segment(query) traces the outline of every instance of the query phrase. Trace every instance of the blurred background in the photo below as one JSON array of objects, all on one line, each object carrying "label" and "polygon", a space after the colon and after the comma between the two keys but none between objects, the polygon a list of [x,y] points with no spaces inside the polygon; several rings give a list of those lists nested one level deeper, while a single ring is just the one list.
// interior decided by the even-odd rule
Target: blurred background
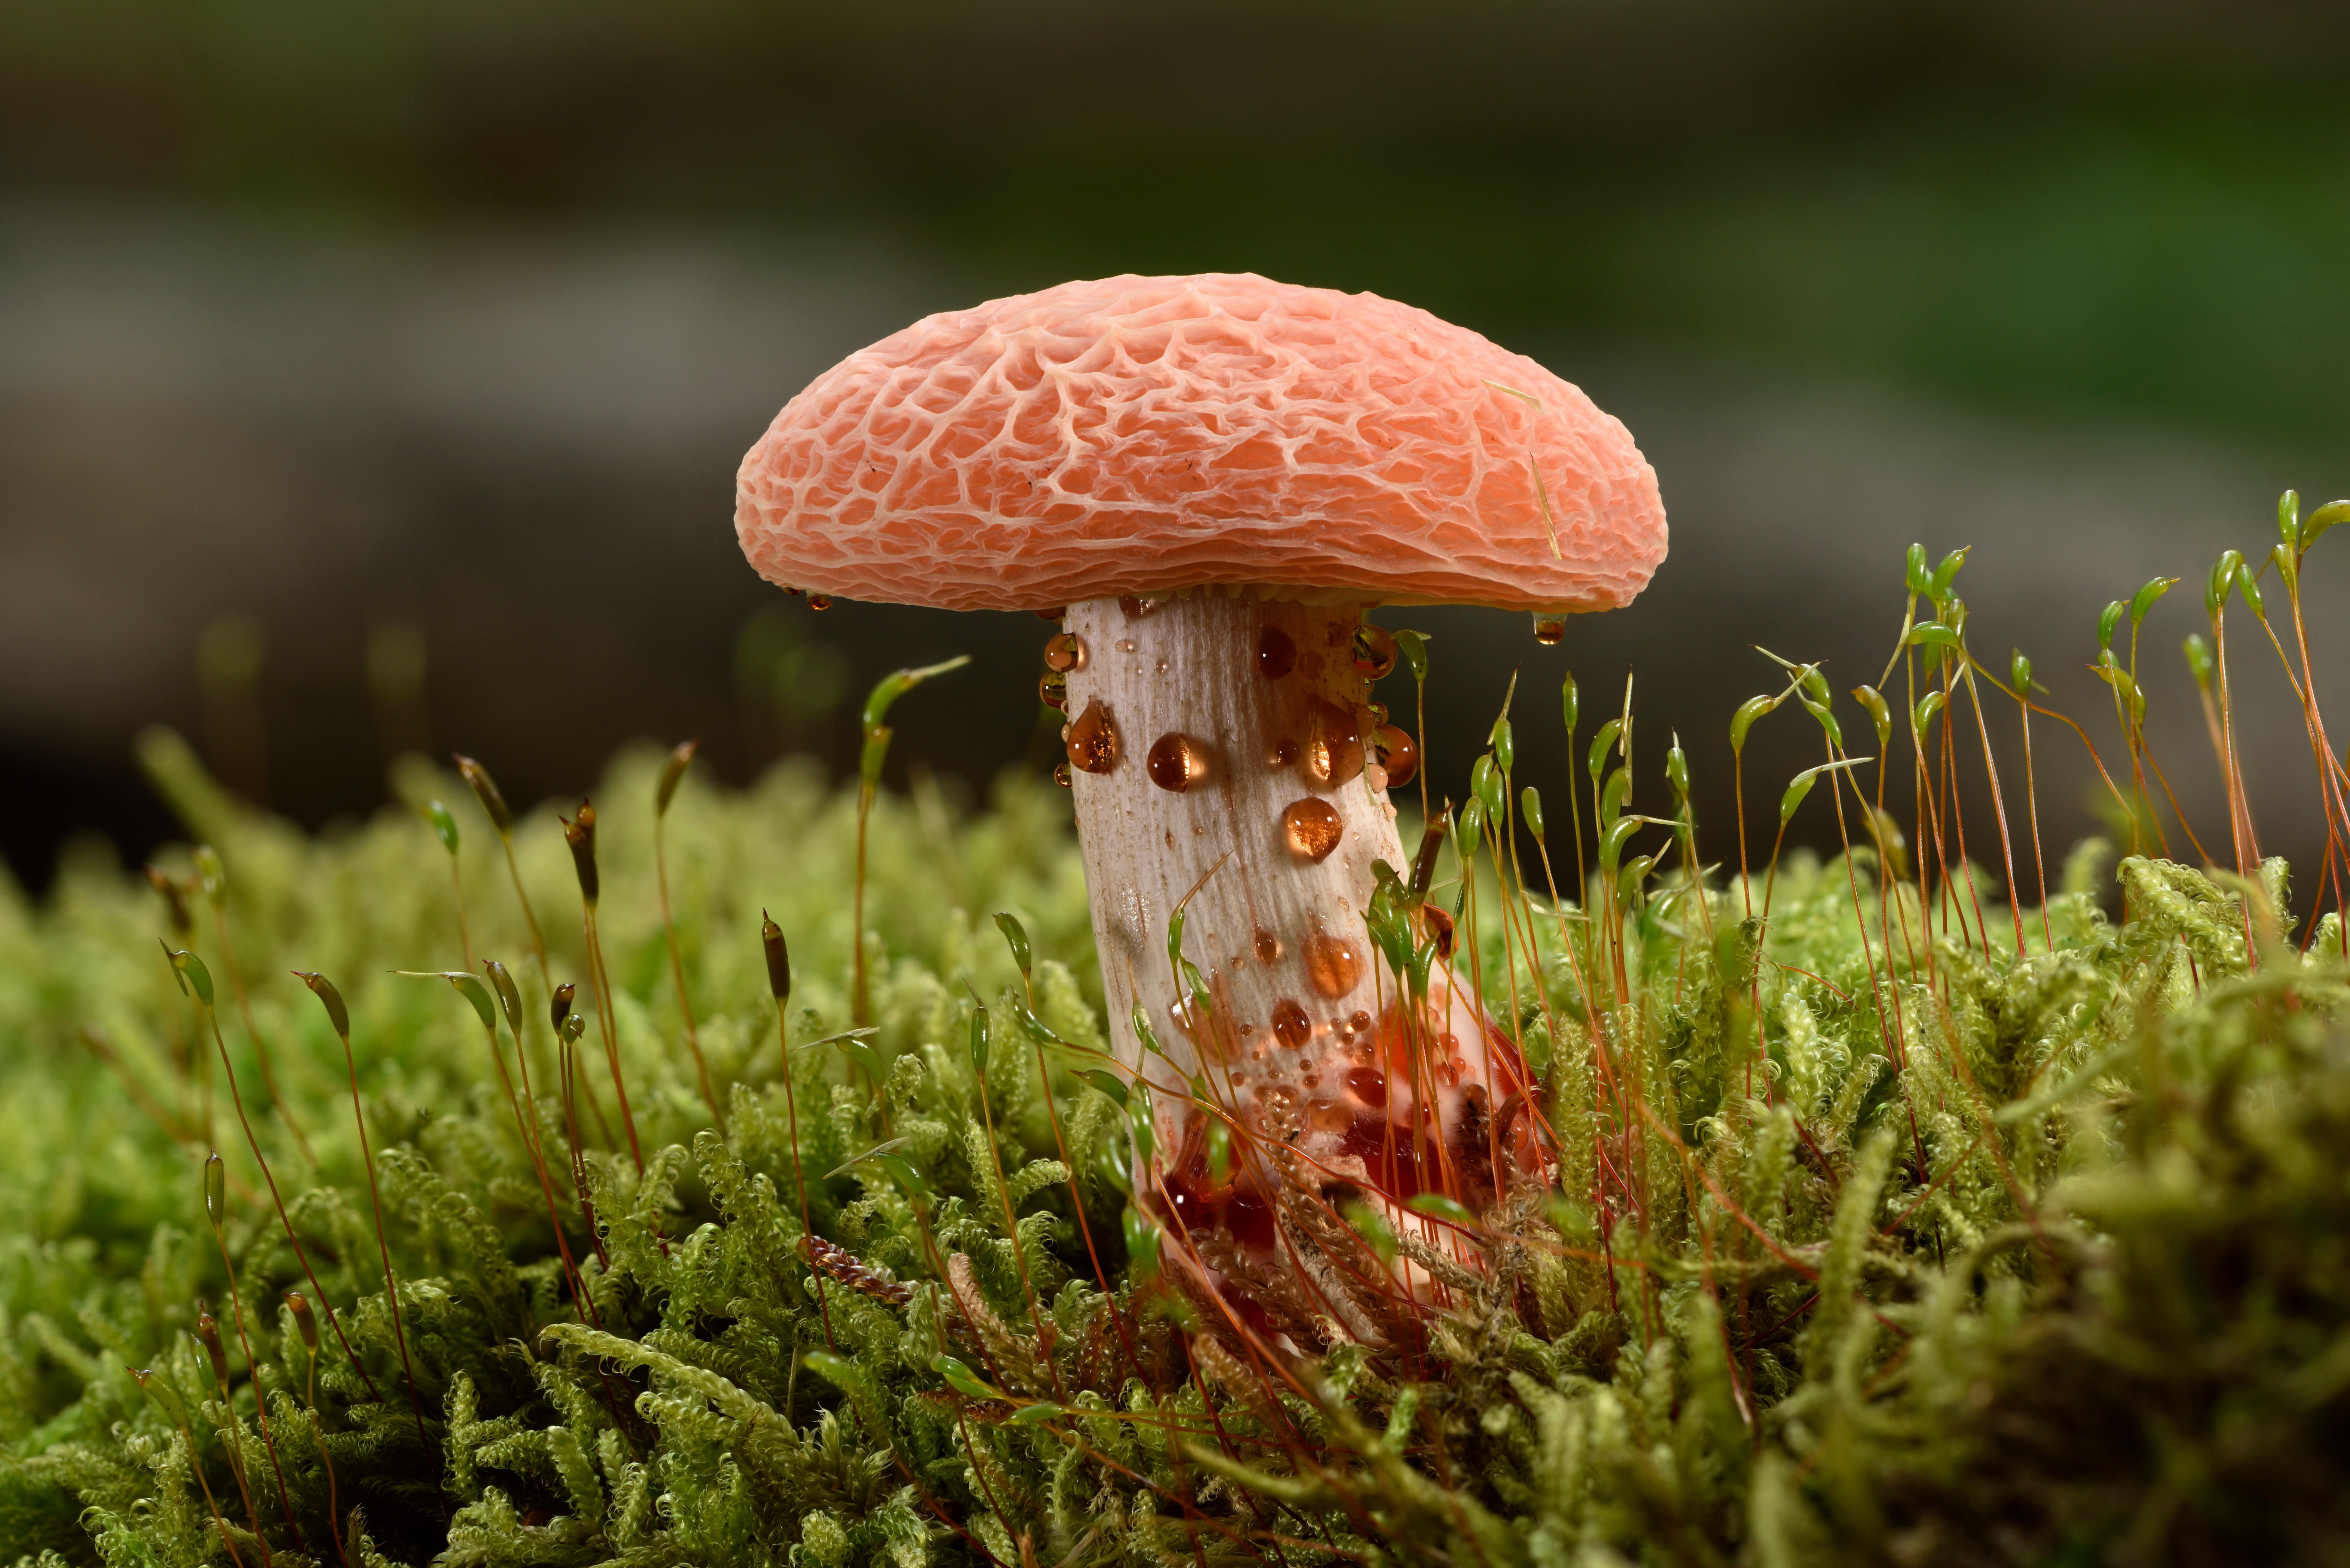
[{"label": "blurred background", "polygon": [[[713,770],[739,781],[789,748],[850,759],[856,695],[890,667],[969,650],[975,667],[900,706],[896,759],[976,798],[1000,770],[1050,761],[1033,690],[1045,628],[1032,619],[785,601],[742,565],[730,529],[734,464],[781,404],[823,367],[920,315],[1088,275],[1232,269],[1410,300],[1544,360],[1627,421],[1662,477],[1674,550],[1645,597],[1539,649],[1523,617],[1468,610],[1388,612],[1435,635],[1430,748],[1455,793],[1515,669],[1522,770],[1554,790],[1568,777],[1555,694],[1571,669],[1590,728],[1637,670],[1648,804],[1671,731],[1689,744],[1715,854],[1728,851],[1729,711],[1773,681],[1754,644],[1827,664],[1838,691],[1877,678],[1900,620],[1903,549],[1973,547],[1960,583],[1985,657],[2016,645],[2116,760],[2111,699],[2086,674],[2098,608],[2158,572],[2188,576],[2147,628],[2155,744],[2207,843],[2224,854],[2215,772],[2178,650],[2220,549],[2267,550],[2278,493],[2350,493],[2350,10],[2318,0],[1570,1],[795,5],[766,0],[399,0],[330,8],[283,0],[83,0],[0,8],[0,852],[36,890],[75,835],[101,834],[135,858],[172,831],[131,762],[131,736],[155,721],[187,731],[233,786],[311,826],[378,808],[388,759],[408,749],[478,753],[518,800],[587,788],[619,743],[702,735]],[[2270,847],[2314,855],[2314,764],[2272,653],[2248,630],[2234,650],[2258,816]],[[2050,848],[2093,828],[2093,769],[2052,724],[2034,732]],[[2320,690],[2350,687],[2350,530],[2311,570]],[[1818,745],[1799,713],[1765,722],[1747,752],[1764,806]]]}]

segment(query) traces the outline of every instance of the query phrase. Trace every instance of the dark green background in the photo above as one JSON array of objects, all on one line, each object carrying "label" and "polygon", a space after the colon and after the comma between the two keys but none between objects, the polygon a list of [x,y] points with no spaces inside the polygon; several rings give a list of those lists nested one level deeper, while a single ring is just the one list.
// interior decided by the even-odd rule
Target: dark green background
[{"label": "dark green background", "polygon": [[[1638,664],[1655,726],[1707,734],[1766,674],[1746,642],[1836,659],[1839,687],[1877,674],[1903,545],[1979,545],[1967,580],[1987,639],[2026,643],[2079,707],[2095,609],[2156,569],[2199,573],[2221,545],[2264,548],[2276,490],[2350,491],[2350,145],[2345,9],[2327,5],[1710,4],[773,5],[482,3],[357,6],[193,1],[0,8],[0,312],[44,347],[0,350],[0,570],[114,615],[152,635],[0,634],[0,739],[10,861],[37,881],[67,829],[103,826],[135,852],[159,829],[124,770],[125,737],[150,717],[202,727],[189,652],[198,628],[227,610],[255,615],[272,639],[262,686],[273,799],[312,822],[379,799],[380,756],[358,652],[367,622],[395,616],[426,631],[432,738],[498,757],[515,794],[574,788],[627,736],[707,732],[720,769],[743,774],[781,732],[741,684],[738,628],[767,597],[732,558],[725,515],[733,458],[808,373],[916,313],[1108,271],[1241,270],[1409,299],[1540,357],[1627,419],[1660,470],[1678,547],[1648,597],[1539,658],[1513,618],[1402,616],[1439,628],[1438,757],[1457,773],[1513,664],[1547,695],[1569,663],[1595,688]],[[304,358],[326,296],[357,317],[392,296],[452,328],[485,266],[506,309],[535,296],[594,338],[643,274],[723,274],[709,298],[807,301],[770,375],[696,370],[730,341],[725,319],[638,326],[679,387],[725,387],[641,449],[611,431],[489,437],[474,414],[338,403],[338,338]],[[906,753],[982,781],[1028,747],[1033,628],[845,606],[818,624],[854,687],[906,658],[967,646],[983,655],[962,696],[901,725]],[[2286,840],[2304,791],[2289,713],[2268,712],[2271,813]],[[2157,689],[2184,789],[2199,792],[2198,731],[2177,680]],[[202,374],[146,375],[156,341],[203,328]],[[2058,836],[2085,827],[2085,770],[2054,763]],[[2155,628],[2165,670],[2193,618],[2182,592]],[[169,573],[122,569],[151,536],[187,554]],[[1763,732],[1757,765],[1800,767],[1807,751]],[[802,739],[839,753],[837,721],[803,721]],[[1718,783],[1727,747],[1709,737],[1696,761]]]}]

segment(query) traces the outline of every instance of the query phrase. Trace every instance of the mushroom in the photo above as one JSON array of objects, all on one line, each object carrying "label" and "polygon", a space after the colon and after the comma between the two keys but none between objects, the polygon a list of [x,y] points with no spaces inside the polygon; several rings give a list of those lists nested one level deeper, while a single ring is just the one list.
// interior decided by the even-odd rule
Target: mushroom
[{"label": "mushroom", "polygon": [[[1429,1189],[1481,1206],[1518,1172],[1544,1168],[1527,1117],[1497,1113],[1527,1082],[1518,1048],[1440,962],[1420,1016],[1408,1017],[1366,934],[1377,861],[1409,873],[1385,787],[1409,771],[1411,742],[1369,703],[1369,683],[1394,662],[1394,642],[1363,618],[1377,604],[1469,603],[1532,612],[1545,641],[1565,614],[1621,607],[1644,587],[1667,548],[1658,481],[1623,425],[1535,362],[1409,306],[1240,274],[1084,281],[930,317],[847,358],[795,396],[743,462],[736,524],[746,557],[769,580],[812,593],[954,608],[1031,609],[1062,620],[1046,661],[1066,684],[1067,763],[1116,1052],[1154,1085],[1155,1165],[1136,1174],[1161,1217],[1263,1261],[1279,1246],[1269,1146],[1285,1144],[1327,1191],[1365,1189],[1394,1204]],[[1180,961],[1170,956],[1170,920],[1181,909]]]}]

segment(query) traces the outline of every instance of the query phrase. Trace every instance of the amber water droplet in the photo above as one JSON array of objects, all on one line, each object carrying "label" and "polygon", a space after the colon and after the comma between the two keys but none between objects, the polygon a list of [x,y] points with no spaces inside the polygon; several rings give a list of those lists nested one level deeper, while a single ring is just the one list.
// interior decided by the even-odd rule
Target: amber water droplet
[{"label": "amber water droplet", "polygon": [[1155,603],[1135,596],[1120,596],[1118,602],[1121,609],[1128,620],[1140,619],[1149,614],[1156,607]]},{"label": "amber water droplet", "polygon": [[1284,950],[1279,940],[1269,931],[1259,929],[1254,934],[1253,944],[1255,954],[1260,963],[1271,965],[1278,961],[1283,955]]},{"label": "amber water droplet", "polygon": [[1206,773],[1206,758],[1203,749],[1191,739],[1176,732],[1162,736],[1151,746],[1145,761],[1151,781],[1159,787],[1178,794],[1187,790]]},{"label": "amber water droplet", "polygon": [[1367,1066],[1358,1065],[1347,1070],[1344,1076],[1347,1088],[1362,1103],[1374,1108],[1382,1108],[1387,1105],[1388,1093],[1385,1076],[1376,1069]]},{"label": "amber water droplet", "polygon": [[1291,765],[1297,760],[1300,751],[1298,743],[1293,739],[1284,737],[1275,744],[1268,758],[1269,765],[1277,769]]},{"label": "amber water droplet", "polygon": [[1305,946],[1305,959],[1309,978],[1316,991],[1326,997],[1336,999],[1350,993],[1361,979],[1364,964],[1361,943],[1357,939],[1318,930],[1307,938]]},{"label": "amber water droplet", "polygon": [[1045,646],[1045,660],[1051,670],[1064,673],[1083,669],[1084,663],[1084,644],[1074,633],[1061,632],[1050,639]]},{"label": "amber water droplet", "polygon": [[1305,769],[1315,783],[1335,786],[1348,783],[1360,774],[1364,761],[1362,739],[1355,715],[1326,701],[1316,700],[1309,714],[1309,734],[1304,748]]},{"label": "amber water droplet", "polygon": [[1052,774],[1055,783],[1064,788],[1071,787],[1073,776],[1067,762],[1055,763]]},{"label": "amber water droplet", "polygon": [[1277,627],[1266,626],[1261,631],[1258,650],[1258,667],[1261,674],[1270,680],[1279,680],[1289,674],[1296,663],[1296,650],[1293,639]]},{"label": "amber water droplet", "polygon": [[1315,863],[1323,861],[1337,847],[1344,828],[1337,811],[1326,801],[1308,797],[1290,804],[1282,814],[1284,836],[1294,855]]},{"label": "amber water droplet", "polygon": [[802,597],[804,591],[797,587],[786,586],[782,589],[788,597]]},{"label": "amber water droplet", "polygon": [[1115,646],[1118,652],[1131,654],[1137,650],[1138,645],[1133,639],[1121,639],[1116,642]]},{"label": "amber water droplet", "polygon": [[1555,646],[1563,641],[1566,628],[1564,618],[1539,615],[1534,616],[1534,628],[1535,641],[1544,646]]},{"label": "amber water droplet", "polygon": [[829,596],[822,594],[809,594],[806,601],[809,608],[814,611],[823,611],[831,607],[832,600]]},{"label": "amber water droplet", "polygon": [[1069,764],[1079,770],[1098,774],[1112,772],[1118,759],[1118,736],[1109,711],[1097,697],[1090,701],[1081,714],[1072,722],[1066,742]]},{"label": "amber water droplet", "polygon": [[1371,680],[1378,680],[1392,671],[1397,662],[1398,649],[1392,635],[1374,624],[1366,622],[1358,627],[1354,640],[1352,659],[1355,670]]},{"label": "amber water droplet", "polygon": [[1303,1049],[1310,1041],[1312,1031],[1311,1022],[1302,1007],[1294,1000],[1283,999],[1276,1003],[1272,1012],[1272,1029],[1278,1039],[1292,1049]]},{"label": "amber water droplet", "polygon": [[1041,619],[1057,623],[1065,618],[1066,611],[1066,606],[1035,609],[1032,613]]},{"label": "amber water droplet", "polygon": [[1388,787],[1394,788],[1408,784],[1416,774],[1418,765],[1417,746],[1408,732],[1393,725],[1381,725],[1375,734],[1373,745],[1386,772]]},{"label": "amber water droplet", "polygon": [[1066,711],[1067,697],[1067,682],[1066,675],[1056,672],[1049,672],[1040,679],[1038,691],[1041,701],[1053,709]]}]

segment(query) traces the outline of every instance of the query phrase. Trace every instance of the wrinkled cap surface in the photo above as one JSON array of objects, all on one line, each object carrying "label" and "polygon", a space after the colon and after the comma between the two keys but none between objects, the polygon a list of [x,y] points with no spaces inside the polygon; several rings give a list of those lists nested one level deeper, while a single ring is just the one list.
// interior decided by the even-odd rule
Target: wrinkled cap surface
[{"label": "wrinkled cap surface", "polygon": [[1241,585],[1333,602],[1464,603],[1559,612],[1617,607],[1640,591],[1667,551],[1667,528],[1656,477],[1623,425],[1535,362],[1420,310],[1373,296],[1282,285],[1250,274],[1082,281],[927,318],[843,360],[791,400],[742,463],[735,523],[747,559],[772,582],[832,595],[952,608],[1041,609],[1092,598]]}]

